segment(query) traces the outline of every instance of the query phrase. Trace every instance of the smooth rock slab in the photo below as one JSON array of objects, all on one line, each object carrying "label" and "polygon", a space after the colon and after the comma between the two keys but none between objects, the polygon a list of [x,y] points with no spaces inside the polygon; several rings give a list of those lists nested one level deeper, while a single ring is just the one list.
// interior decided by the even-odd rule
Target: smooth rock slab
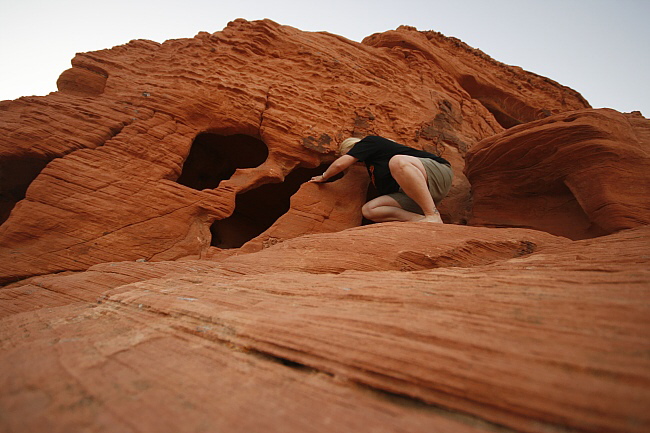
[{"label": "smooth rock slab", "polygon": [[[87,425],[90,431],[178,431],[206,431],[222,428],[232,431],[280,430],[285,431],[462,431],[466,429],[541,432],[558,431],[645,432],[650,424],[650,363],[647,356],[650,331],[650,228],[644,227],[597,239],[550,244],[531,254],[470,267],[451,267],[417,271],[346,271],[339,274],[319,274],[269,267],[269,271],[246,275],[224,272],[225,261],[197,269],[198,261],[176,262],[168,277],[148,279],[142,270],[138,281],[106,290],[99,303],[77,303],[12,315],[1,320],[1,413],[12,413],[1,422],[10,431],[71,431]],[[150,275],[161,274],[164,263],[133,263],[120,269],[149,269]],[[272,248],[279,264],[283,260],[281,244]],[[377,234],[400,224],[374,227]],[[403,224],[406,233],[418,224]]]}]

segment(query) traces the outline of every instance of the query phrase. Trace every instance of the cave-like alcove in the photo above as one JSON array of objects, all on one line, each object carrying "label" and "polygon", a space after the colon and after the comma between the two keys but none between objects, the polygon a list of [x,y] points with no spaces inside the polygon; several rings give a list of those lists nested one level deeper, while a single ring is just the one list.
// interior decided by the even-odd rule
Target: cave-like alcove
[{"label": "cave-like alcove", "polygon": [[475,77],[470,75],[465,75],[460,78],[459,83],[468,94],[480,103],[493,115],[495,119],[503,128],[508,129],[522,123],[537,120],[536,111],[522,101],[498,88],[483,83],[479,83]]},{"label": "cave-like alcove", "polygon": [[17,203],[25,198],[27,189],[31,183],[40,173],[49,161],[45,159],[36,157],[28,158],[9,157],[0,162],[0,226],[8,219],[11,212]]},{"label": "cave-like alcove", "polygon": [[267,159],[268,149],[264,142],[256,138],[244,134],[228,135],[221,135],[213,133],[201,133],[195,139],[177,182],[183,185],[199,190],[217,188],[221,181],[229,179],[238,168],[251,168],[259,166]]},{"label": "cave-like alcove", "polygon": [[237,196],[235,209],[232,215],[225,219],[216,221],[211,225],[212,240],[211,245],[220,248],[238,248],[267,230],[273,223],[290,209],[290,197],[297,192],[301,185],[316,175],[322,174],[328,165],[323,165],[314,169],[298,168],[288,174],[283,183],[266,184]]}]

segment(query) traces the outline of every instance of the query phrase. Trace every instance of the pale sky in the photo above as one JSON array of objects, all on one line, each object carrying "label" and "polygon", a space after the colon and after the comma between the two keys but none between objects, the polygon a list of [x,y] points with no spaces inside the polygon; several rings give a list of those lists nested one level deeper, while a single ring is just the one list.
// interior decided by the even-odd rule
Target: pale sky
[{"label": "pale sky", "polygon": [[306,0],[154,0],[0,0],[0,100],[32,95],[43,95],[56,90],[56,81],[61,72],[69,68],[75,53],[98,50],[123,44],[133,39],[148,39],[160,42],[170,39],[194,37],[200,31],[214,32],[222,30],[228,22],[238,18],[253,20],[265,18],[306,31],[328,31],[359,42],[367,35],[409,25],[421,30],[434,30],[459,39],[504,63],[518,66],[577,90],[596,108],[607,107],[623,112],[640,111],[650,119],[650,0],[333,0],[313,2]]}]

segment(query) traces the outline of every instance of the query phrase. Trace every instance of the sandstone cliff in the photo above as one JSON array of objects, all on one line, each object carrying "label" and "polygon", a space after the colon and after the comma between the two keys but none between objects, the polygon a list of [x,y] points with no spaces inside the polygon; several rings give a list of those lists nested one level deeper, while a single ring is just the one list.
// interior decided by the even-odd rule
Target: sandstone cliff
[{"label": "sandstone cliff", "polygon": [[[235,20],[222,31],[163,43],[139,40],[110,49],[77,55],[51,95],[0,102],[0,348],[0,425],[3,431],[527,431],[645,432],[650,426],[650,313],[650,230],[650,121],[639,114],[592,108],[578,93],[547,78],[499,62],[453,38],[405,26],[355,42],[333,34],[305,32],[272,22]],[[446,225],[408,223],[364,225],[359,208],[373,194],[363,167],[355,167],[336,183],[304,183],[331,163],[341,139],[374,133],[445,156],[454,165],[454,188],[440,206]]]}]

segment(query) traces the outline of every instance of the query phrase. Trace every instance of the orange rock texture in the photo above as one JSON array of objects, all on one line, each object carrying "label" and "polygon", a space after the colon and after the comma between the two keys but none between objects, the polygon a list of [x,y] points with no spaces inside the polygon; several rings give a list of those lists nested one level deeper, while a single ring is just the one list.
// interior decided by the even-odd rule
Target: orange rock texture
[{"label": "orange rock texture", "polygon": [[[265,238],[282,241],[286,236],[354,227],[360,223],[358,208],[366,198],[367,179],[346,179],[355,186],[307,187],[295,194],[302,183],[331,161],[339,142],[350,135],[379,134],[419,148],[441,153],[455,165],[456,183],[443,211],[448,222],[461,222],[466,219],[469,185],[463,174],[465,153],[477,142],[503,131],[505,126],[534,120],[556,113],[589,107],[579,94],[550,80],[495,62],[475,50],[437,34],[408,28],[369,37],[362,45],[332,34],[304,32],[268,21],[252,22],[239,21],[214,34],[201,33],[194,38],[164,42],[135,41],[113,49],[77,55],[58,81],[60,91],[43,98],[26,98],[2,103],[3,204],[6,221],[2,226],[0,252],[13,258],[1,265],[0,274],[6,281],[52,272],[82,270],[101,262],[127,260],[167,260],[212,254],[211,245],[224,250],[240,246],[277,224]],[[290,196],[296,209],[308,207],[305,219],[288,212]],[[341,199],[341,187],[353,197]]]},{"label": "orange rock texture", "polygon": [[[78,54],[59,78],[57,93],[0,102],[0,381],[0,431],[195,432],[211,431],[642,432],[650,430],[650,179],[650,121],[639,114],[592,108],[577,92],[541,76],[499,62],[453,38],[405,26],[355,42],[333,34],[305,32],[272,22],[235,20],[220,32],[162,43],[138,40],[107,50]],[[451,160],[455,174],[452,190],[439,207],[446,224],[408,223],[366,224],[359,209],[374,192],[361,165],[328,184],[304,183],[331,163],[341,139],[378,134]]]},{"label": "orange rock texture", "polygon": [[650,122],[639,114],[622,114],[615,111],[602,109],[566,113],[512,128],[502,133],[486,139],[473,147],[467,155],[467,174],[473,189],[473,216],[469,224],[533,228],[575,239],[591,238],[650,223],[650,177],[647,172],[650,165]]}]

